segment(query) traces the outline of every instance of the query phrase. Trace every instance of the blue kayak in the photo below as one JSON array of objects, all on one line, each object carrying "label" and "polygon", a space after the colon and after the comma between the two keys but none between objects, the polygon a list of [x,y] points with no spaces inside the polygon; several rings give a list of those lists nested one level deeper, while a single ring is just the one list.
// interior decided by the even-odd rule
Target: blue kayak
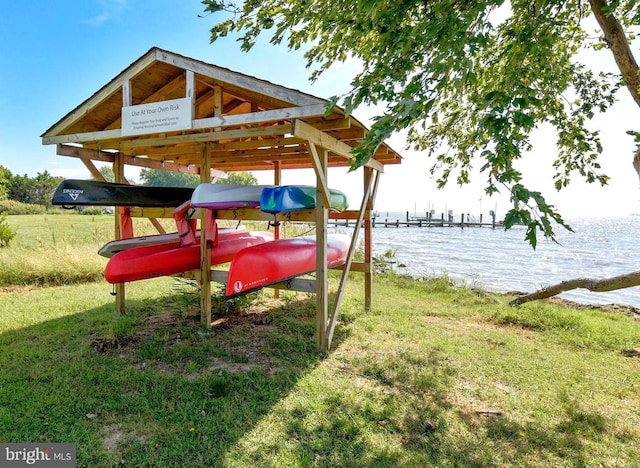
[{"label": "blue kayak", "polygon": [[[314,209],[316,205],[316,186],[289,185],[287,186],[273,186],[263,188],[260,200],[260,210],[268,213],[275,214],[282,212],[310,209]],[[344,211],[348,206],[348,201],[346,195],[342,192],[338,190],[330,189],[330,209],[339,212]]]}]

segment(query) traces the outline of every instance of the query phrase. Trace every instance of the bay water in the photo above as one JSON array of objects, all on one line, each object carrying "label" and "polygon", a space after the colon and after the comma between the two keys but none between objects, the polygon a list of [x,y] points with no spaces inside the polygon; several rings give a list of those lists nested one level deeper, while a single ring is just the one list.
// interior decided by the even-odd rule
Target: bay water
[{"label": "bay water", "polygon": [[[430,277],[446,275],[459,284],[500,292],[514,291],[529,292],[567,280],[578,278],[602,279],[640,270],[640,215],[615,218],[584,218],[566,220],[575,232],[570,232],[559,226],[555,229],[557,243],[540,235],[535,251],[524,239],[525,227],[518,226],[506,231],[501,227],[410,227],[374,227],[372,236],[374,256],[382,255],[389,250],[395,251],[398,264],[397,271],[416,277]],[[640,286],[609,292],[592,292],[581,288],[563,293],[559,297],[585,304],[622,304],[640,308]],[[406,213],[385,213],[381,218],[406,220]],[[352,228],[332,227],[329,232],[350,232]]]}]

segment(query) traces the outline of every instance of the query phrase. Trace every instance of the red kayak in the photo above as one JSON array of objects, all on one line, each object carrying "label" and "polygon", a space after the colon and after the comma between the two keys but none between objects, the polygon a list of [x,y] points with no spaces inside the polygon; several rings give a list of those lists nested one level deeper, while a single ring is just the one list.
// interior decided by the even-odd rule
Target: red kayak
[{"label": "red kayak", "polygon": [[[170,243],[132,248],[116,253],[107,264],[104,275],[106,280],[110,283],[121,283],[171,275],[200,268],[200,244],[194,244],[181,248],[177,242]],[[247,232],[242,235],[234,235],[230,237],[221,237],[217,245],[211,248],[211,264],[216,265],[230,262],[238,252],[249,247],[272,241],[273,234],[266,232]]]},{"label": "red kayak", "polygon": [[[237,253],[230,266],[226,290],[226,298],[231,298],[301,275],[316,271],[316,244],[315,237],[299,237],[295,238],[278,240],[246,248]],[[327,264],[329,268],[341,265],[345,263],[350,242],[348,236],[338,235],[332,235],[327,238]]]}]

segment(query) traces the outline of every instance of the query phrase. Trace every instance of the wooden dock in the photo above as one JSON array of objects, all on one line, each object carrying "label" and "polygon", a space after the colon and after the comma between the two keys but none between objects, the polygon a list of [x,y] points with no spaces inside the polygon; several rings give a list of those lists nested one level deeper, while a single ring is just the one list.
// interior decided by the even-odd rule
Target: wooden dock
[{"label": "wooden dock", "polygon": [[[502,222],[496,221],[495,213],[492,210],[489,215],[490,220],[484,223],[482,214],[477,218],[473,217],[469,214],[461,214],[459,218],[454,219],[452,213],[447,216],[443,213],[438,217],[430,213],[425,213],[425,216],[410,216],[408,211],[404,219],[375,216],[372,217],[372,227],[396,228],[405,227],[458,227],[456,228],[489,227],[494,229],[497,227],[502,227]],[[338,227],[353,227],[356,220],[346,219],[329,219],[329,226]]]}]

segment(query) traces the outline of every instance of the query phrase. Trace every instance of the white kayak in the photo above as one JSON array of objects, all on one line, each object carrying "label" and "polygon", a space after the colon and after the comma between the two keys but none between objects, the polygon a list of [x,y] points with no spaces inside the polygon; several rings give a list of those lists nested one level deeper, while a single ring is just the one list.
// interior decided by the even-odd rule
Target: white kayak
[{"label": "white kayak", "polygon": [[[109,258],[119,252],[133,248],[147,246],[174,243],[180,242],[180,236],[178,232],[171,233],[145,236],[111,241],[102,246],[98,252],[98,254],[104,257]],[[246,232],[244,226],[239,226],[238,228],[230,227],[218,229],[218,235],[222,238],[231,237],[235,234],[240,234]],[[199,229],[195,234],[198,239],[200,235]]]},{"label": "white kayak", "polygon": [[222,209],[243,208],[259,208],[263,189],[274,187],[270,185],[254,185],[232,184],[199,184],[193,192],[191,199],[191,206],[198,208]]}]

